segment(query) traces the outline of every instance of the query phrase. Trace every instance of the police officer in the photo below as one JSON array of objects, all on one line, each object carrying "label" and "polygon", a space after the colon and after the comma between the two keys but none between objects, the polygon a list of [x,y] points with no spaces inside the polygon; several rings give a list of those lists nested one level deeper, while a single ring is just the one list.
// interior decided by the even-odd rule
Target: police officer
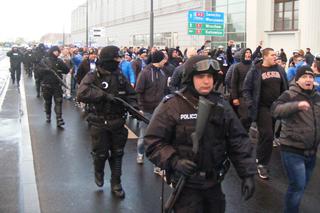
[{"label": "police officer", "polygon": [[62,127],[65,123],[62,117],[62,103],[63,99],[62,96],[63,92],[61,86],[61,84],[58,78],[63,79],[62,74],[68,74],[69,70],[68,66],[59,58],[58,58],[60,54],[60,50],[58,46],[52,46],[49,50],[48,57],[44,58],[40,63],[41,67],[41,85],[42,89],[43,97],[45,101],[45,106],[46,120],[49,124],[51,122],[51,118],[52,98],[54,99],[55,104],[54,108],[56,115],[57,127]]},{"label": "police officer", "polygon": [[[215,79],[220,69],[219,62],[206,56],[193,56],[185,62],[185,69],[182,81],[188,86],[171,96],[167,96],[156,109],[149,125],[145,136],[146,152],[146,156],[156,165],[166,170],[167,179],[175,185],[182,174],[186,179],[186,183],[180,194],[174,207],[175,213],[184,212],[225,212],[225,198],[221,188],[221,183],[223,176],[228,167],[228,159],[231,160],[238,174],[242,180],[242,193],[246,201],[252,196],[254,191],[254,187],[255,161],[253,156],[252,147],[247,134],[228,102],[226,102],[220,94],[213,92]],[[200,96],[204,97],[215,105],[211,110],[208,120],[199,148],[197,156],[192,152],[193,144],[190,136],[195,130],[198,102]]]},{"label": "police officer", "polygon": [[123,105],[114,100],[114,97],[119,97],[126,101],[133,106],[137,107],[136,93],[119,69],[119,63],[121,59],[120,54],[120,49],[115,46],[107,46],[101,50],[96,70],[87,74],[83,79],[78,89],[77,96],[78,100],[85,103],[93,104],[94,106],[88,117],[88,121],[91,127],[90,129],[92,140],[92,154],[95,173],[95,182],[97,186],[102,187],[104,183],[104,171],[105,163],[108,159],[111,171],[111,191],[116,197],[125,198],[125,192],[122,187],[121,182],[121,168],[125,145],[127,140],[128,132],[124,125],[126,118],[126,111]]},{"label": "police officer", "polygon": [[17,85],[19,88],[19,84],[21,75],[21,64],[23,59],[23,55],[21,53],[18,49],[17,45],[13,45],[11,50],[8,53],[7,51],[7,55],[10,59],[10,70],[11,74],[12,84],[15,84],[15,80],[17,81]]},{"label": "police officer", "polygon": [[33,60],[34,70],[33,68],[35,81],[37,94],[38,99],[40,97],[41,81],[41,77],[40,72],[41,74],[41,68],[40,64],[41,60],[45,58],[47,53],[46,54],[46,49],[43,43],[40,43],[33,52],[32,56],[33,58],[32,62]]}]

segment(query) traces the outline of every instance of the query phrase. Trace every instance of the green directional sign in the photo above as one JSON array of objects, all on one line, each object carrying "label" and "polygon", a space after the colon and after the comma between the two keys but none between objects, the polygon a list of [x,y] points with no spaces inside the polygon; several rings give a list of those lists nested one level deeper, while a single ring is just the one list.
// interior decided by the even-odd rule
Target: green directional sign
[{"label": "green directional sign", "polygon": [[200,35],[215,36],[224,36],[224,30],[218,30],[220,31],[215,30],[205,29],[190,29],[190,27],[188,30],[188,34],[191,35]]},{"label": "green directional sign", "polygon": [[191,35],[196,35],[215,36],[224,36],[224,13],[220,12],[202,11],[188,11],[188,34]]},{"label": "green directional sign", "polygon": [[222,24],[207,24],[193,23],[189,23],[188,26],[189,29],[211,29],[220,30],[224,30],[224,25]]}]

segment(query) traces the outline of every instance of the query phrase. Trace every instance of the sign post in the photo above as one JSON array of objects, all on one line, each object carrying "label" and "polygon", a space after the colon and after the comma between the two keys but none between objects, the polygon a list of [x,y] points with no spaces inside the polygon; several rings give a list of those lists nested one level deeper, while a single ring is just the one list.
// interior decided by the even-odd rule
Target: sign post
[{"label": "sign post", "polygon": [[188,34],[191,35],[196,35],[215,36],[219,36],[223,37],[224,35],[224,13],[222,12],[200,11],[188,11]]}]

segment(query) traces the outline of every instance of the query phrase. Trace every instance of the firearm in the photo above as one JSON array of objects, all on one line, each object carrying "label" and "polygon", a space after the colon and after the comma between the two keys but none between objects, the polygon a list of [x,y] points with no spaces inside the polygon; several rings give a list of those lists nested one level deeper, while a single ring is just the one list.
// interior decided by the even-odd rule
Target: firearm
[{"label": "firearm", "polygon": [[150,120],[142,115],[140,112],[128,103],[122,99],[118,97],[114,97],[114,99],[122,103],[126,109],[131,115],[137,119],[142,121],[147,124],[149,124]]},{"label": "firearm", "polygon": [[54,69],[48,66],[45,62],[41,61],[40,64],[43,68],[53,74],[62,86],[65,87],[65,88],[70,90],[70,89],[63,81],[58,75]]},{"label": "firearm", "polygon": [[[147,124],[149,124],[150,120],[142,115],[139,111],[129,104],[129,103],[118,97],[113,97],[113,99],[123,104],[123,105],[130,114],[137,119],[142,121]],[[90,86],[96,89],[103,91],[105,93],[106,93],[103,89],[93,84],[90,85]]]},{"label": "firearm", "polygon": [[[199,148],[199,142],[201,139],[205,130],[211,110],[214,105],[215,107],[215,104],[205,98],[201,96],[199,98],[197,117],[195,133],[194,131],[191,135],[191,137],[193,145],[192,150],[195,156],[197,155]],[[174,206],[186,182],[186,178],[185,176],[181,176],[178,181],[175,187],[169,197],[165,205],[165,213],[171,213]]]}]

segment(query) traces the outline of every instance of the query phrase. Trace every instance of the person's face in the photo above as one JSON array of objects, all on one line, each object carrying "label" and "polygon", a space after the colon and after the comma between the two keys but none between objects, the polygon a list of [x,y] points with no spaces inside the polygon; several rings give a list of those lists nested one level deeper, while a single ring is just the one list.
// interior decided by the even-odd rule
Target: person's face
[{"label": "person's face", "polygon": [[250,50],[246,50],[245,55],[245,60],[251,60],[251,55],[252,55]]},{"label": "person's face", "polygon": [[297,64],[304,60],[302,57],[299,57],[294,60],[295,64]]},{"label": "person's face", "polygon": [[56,50],[52,52],[54,53],[53,54],[57,57],[60,55],[60,52]]},{"label": "person's face", "polygon": [[278,65],[282,66],[282,60],[281,59],[277,59],[276,62]]},{"label": "person's face", "polygon": [[174,50],[172,53],[172,57],[174,58],[178,57],[177,51]]},{"label": "person's face", "polygon": [[96,55],[94,54],[90,54],[89,56],[89,60],[93,61],[94,60],[96,59]]},{"label": "person's face", "polygon": [[302,89],[307,90],[312,90],[314,85],[314,77],[312,75],[308,74],[305,74],[301,76],[296,82]]},{"label": "person's face", "polygon": [[130,61],[133,59],[128,55],[125,55],[125,60]]},{"label": "person's face", "polygon": [[214,84],[214,80],[213,75],[208,73],[205,73],[203,74],[194,75],[193,78],[193,83],[196,90],[199,94],[204,95],[208,95],[213,89]]},{"label": "person's face", "polygon": [[264,64],[266,64],[267,66],[271,66],[276,65],[276,57],[277,59],[275,51],[269,51],[269,52],[266,56],[265,55],[263,60]]},{"label": "person's face", "polygon": [[148,57],[146,53],[144,53],[140,55],[141,59],[143,60],[147,60]]}]

